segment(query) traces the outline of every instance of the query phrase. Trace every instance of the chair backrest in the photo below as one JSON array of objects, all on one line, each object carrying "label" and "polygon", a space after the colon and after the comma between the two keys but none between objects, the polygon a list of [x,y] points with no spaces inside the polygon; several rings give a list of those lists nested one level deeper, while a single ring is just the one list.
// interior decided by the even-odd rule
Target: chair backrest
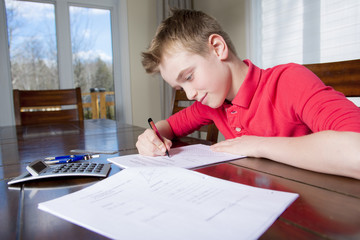
[{"label": "chair backrest", "polygon": [[[71,121],[84,119],[83,114],[81,91],[79,87],[74,89],[46,90],[13,90],[14,108],[16,125],[24,125],[44,123],[50,123]],[[68,106],[73,105],[75,106]]]},{"label": "chair backrest", "polygon": [[358,60],[353,60],[337,62],[322,63],[314,64],[309,64],[303,65],[314,73],[327,85],[332,87],[336,90],[342,92],[345,96],[350,97],[360,97],[360,59],[356,59]]},{"label": "chair backrest", "polygon": [[[194,102],[188,99],[184,90],[176,90],[175,95],[173,109],[172,115],[173,114],[185,108]],[[216,143],[218,138],[218,130],[214,123],[203,127],[199,129],[199,132],[206,132],[206,140],[212,142],[212,143]]]}]

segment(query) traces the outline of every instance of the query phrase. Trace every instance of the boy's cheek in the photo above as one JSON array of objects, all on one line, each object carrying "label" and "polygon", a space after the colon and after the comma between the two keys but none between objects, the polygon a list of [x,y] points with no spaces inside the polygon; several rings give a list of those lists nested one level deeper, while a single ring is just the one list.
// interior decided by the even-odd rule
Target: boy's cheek
[{"label": "boy's cheek", "polygon": [[210,89],[212,87],[213,83],[211,81],[207,80],[200,80],[193,83],[193,88],[199,90],[199,91],[204,90]]}]

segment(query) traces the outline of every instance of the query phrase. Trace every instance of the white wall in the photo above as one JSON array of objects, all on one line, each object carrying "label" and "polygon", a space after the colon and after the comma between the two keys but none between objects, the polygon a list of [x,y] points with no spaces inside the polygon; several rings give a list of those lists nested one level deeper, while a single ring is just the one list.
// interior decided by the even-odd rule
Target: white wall
[{"label": "white wall", "polygon": [[161,116],[160,101],[160,87],[158,78],[147,74],[141,64],[141,52],[146,50],[155,33],[157,27],[156,0],[128,0],[127,3],[128,12],[129,40],[131,87],[132,102],[133,124],[139,126],[148,127],[147,118],[152,117],[154,121],[159,121]]},{"label": "white wall", "polygon": [[247,56],[246,41],[246,0],[220,0],[222,1],[214,0],[194,0],[194,9],[202,11],[210,15],[216,19],[220,24],[224,30],[224,31],[228,33],[237,51],[239,58],[243,59]]}]

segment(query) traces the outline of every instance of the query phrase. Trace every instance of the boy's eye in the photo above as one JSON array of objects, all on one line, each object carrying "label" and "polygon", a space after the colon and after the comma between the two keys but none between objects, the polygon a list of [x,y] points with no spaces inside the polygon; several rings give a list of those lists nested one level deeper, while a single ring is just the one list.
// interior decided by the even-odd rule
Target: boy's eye
[{"label": "boy's eye", "polygon": [[190,74],[184,79],[187,81],[191,80],[192,78],[192,74]]}]

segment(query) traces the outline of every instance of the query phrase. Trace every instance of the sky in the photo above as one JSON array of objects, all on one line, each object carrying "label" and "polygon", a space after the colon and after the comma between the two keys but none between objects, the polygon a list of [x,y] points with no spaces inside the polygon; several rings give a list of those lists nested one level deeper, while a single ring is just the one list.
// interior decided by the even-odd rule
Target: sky
[{"label": "sky", "polygon": [[[75,43],[73,49],[73,54],[75,50],[80,58],[89,59],[95,59],[99,56],[103,61],[112,62],[112,55],[110,23],[110,10],[76,7],[70,6],[70,21],[72,38]],[[22,2],[10,0],[5,0],[8,17],[8,27],[13,26],[15,30],[13,36],[12,44],[18,46],[23,45],[31,39],[35,39],[45,47],[46,46],[55,49],[55,12],[54,5],[50,4],[31,2]],[[8,9],[15,6],[16,12],[14,17],[10,21]]]}]

